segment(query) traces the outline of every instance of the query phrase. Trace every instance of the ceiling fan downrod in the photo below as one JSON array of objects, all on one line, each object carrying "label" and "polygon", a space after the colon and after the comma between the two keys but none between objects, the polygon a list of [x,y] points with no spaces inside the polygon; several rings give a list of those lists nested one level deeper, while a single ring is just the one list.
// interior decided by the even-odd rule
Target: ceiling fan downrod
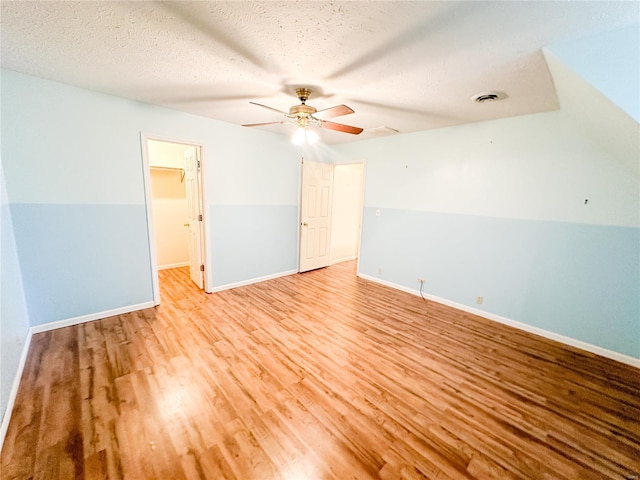
[{"label": "ceiling fan downrod", "polygon": [[303,105],[307,101],[310,96],[312,92],[312,90],[308,88],[296,88],[296,94],[298,98],[301,102]]},{"label": "ceiling fan downrod", "polygon": [[317,112],[317,109],[305,103],[312,93],[311,89],[305,88],[297,88],[296,93],[301,103],[300,105],[292,106],[289,111],[289,114],[295,116],[310,116]]}]

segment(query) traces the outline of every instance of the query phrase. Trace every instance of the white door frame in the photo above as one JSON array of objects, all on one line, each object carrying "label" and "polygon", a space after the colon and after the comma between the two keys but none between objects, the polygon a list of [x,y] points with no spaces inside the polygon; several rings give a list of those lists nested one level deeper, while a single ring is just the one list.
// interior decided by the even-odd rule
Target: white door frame
[{"label": "white door frame", "polygon": [[[367,167],[365,159],[354,160],[331,162],[334,168],[338,166],[344,165],[363,164],[363,169],[362,188],[361,192],[360,217],[359,221],[360,225],[357,249],[357,262],[356,271],[360,272],[360,255],[362,235],[362,224],[364,216],[364,201],[366,186],[366,169]],[[299,180],[299,196],[300,202],[298,205],[298,231],[297,256],[298,272],[300,272],[301,238],[301,231],[302,227],[301,222],[301,215],[303,198],[302,183],[303,167],[304,157],[301,157]],[[333,203],[333,195],[332,196],[332,209],[335,205]],[[330,257],[330,265],[333,265],[332,260]]]},{"label": "white door frame", "polygon": [[204,279],[204,291],[209,293],[208,286],[208,258],[210,258],[210,247],[205,227],[208,217],[208,208],[205,199],[205,185],[206,177],[205,173],[204,148],[201,142],[194,141],[158,135],[148,134],[141,132],[141,142],[145,199],[151,270],[153,301],[155,305],[160,305],[160,296],[158,274],[157,249],[155,239],[153,219],[151,187],[151,179],[149,157],[147,143],[148,140],[153,140],[196,147],[200,153],[201,168],[200,181],[200,189],[203,214],[203,220],[201,223],[201,239],[202,261],[205,266]]}]

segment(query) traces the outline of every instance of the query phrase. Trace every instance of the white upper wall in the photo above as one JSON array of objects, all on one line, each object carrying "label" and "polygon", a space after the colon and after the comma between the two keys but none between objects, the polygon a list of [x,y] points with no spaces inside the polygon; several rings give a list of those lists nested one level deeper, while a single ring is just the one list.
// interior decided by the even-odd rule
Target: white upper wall
[{"label": "white upper wall", "polygon": [[181,140],[202,145],[206,192],[206,201],[211,204],[260,205],[298,205],[299,154],[286,137],[102,94],[2,69],[2,154],[10,203],[87,204],[145,204],[140,134]]},{"label": "white upper wall", "polygon": [[[215,185],[209,189],[209,203],[220,205],[299,205],[300,150],[294,146],[288,137],[245,127],[234,127],[239,129],[233,137],[224,138],[224,142],[217,142],[205,151],[203,159],[207,177],[215,181]],[[234,179],[229,181],[224,179]]]},{"label": "white upper wall", "polygon": [[589,120],[590,130],[578,120],[582,114],[572,101],[564,101],[562,94],[573,89],[582,91],[588,87],[577,75],[561,78],[562,87],[559,91],[562,108],[558,111],[389,137],[338,146],[335,150],[345,159],[366,159],[368,165],[374,163],[376,168],[367,168],[365,206],[485,216],[640,227],[639,211],[640,185],[636,166],[640,154],[638,141],[612,142],[607,139],[623,132],[637,132],[637,124],[629,126],[630,118],[604,98],[591,106]]}]

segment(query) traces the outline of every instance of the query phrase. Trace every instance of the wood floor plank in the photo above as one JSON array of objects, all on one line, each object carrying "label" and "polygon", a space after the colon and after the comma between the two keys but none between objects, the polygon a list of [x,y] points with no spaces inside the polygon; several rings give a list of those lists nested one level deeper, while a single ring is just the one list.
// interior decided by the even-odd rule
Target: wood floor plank
[{"label": "wood floor plank", "polygon": [[640,370],[436,303],[357,278],[353,261],[327,268],[207,295],[191,283],[187,268],[160,271],[161,306],[34,335],[0,460],[1,479],[232,479],[236,480],[497,479],[640,479]]}]

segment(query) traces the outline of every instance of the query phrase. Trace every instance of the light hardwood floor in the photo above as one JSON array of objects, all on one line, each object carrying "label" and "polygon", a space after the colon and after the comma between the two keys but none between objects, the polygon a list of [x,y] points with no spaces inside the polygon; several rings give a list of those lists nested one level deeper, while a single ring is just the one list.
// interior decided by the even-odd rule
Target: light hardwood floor
[{"label": "light hardwood floor", "polygon": [[473,478],[478,479],[639,479],[640,470],[640,370],[357,278],[353,261],[328,268],[209,295],[194,288],[185,269],[161,271],[162,303],[159,307],[35,335],[1,457],[2,479],[232,479],[249,480]]}]

